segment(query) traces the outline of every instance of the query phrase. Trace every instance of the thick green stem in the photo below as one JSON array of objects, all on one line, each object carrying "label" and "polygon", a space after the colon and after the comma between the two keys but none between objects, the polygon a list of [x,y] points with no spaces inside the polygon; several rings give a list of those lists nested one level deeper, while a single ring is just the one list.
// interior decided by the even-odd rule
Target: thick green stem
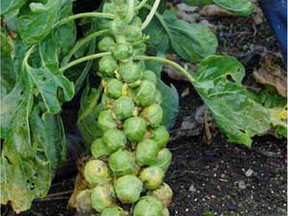
[{"label": "thick green stem", "polygon": [[142,25],[142,30],[145,29],[153,18],[153,17],[156,12],[161,1],[162,0],[155,0],[155,1],[151,10],[145,20]]},{"label": "thick green stem", "polygon": [[108,32],[109,30],[107,29],[103,29],[105,30],[101,30],[90,34],[84,38],[83,38],[77,42],[73,48],[71,49],[69,53],[65,59],[64,65],[67,64],[75,52],[82,46],[86,43],[90,41],[91,40],[96,37],[104,34]]},{"label": "thick green stem", "polygon": [[73,66],[81,63],[87,61],[98,58],[108,55],[111,55],[111,52],[102,52],[104,53],[99,53],[86,56],[75,60],[67,64],[67,65],[60,68],[61,71],[64,71]]},{"label": "thick green stem", "polygon": [[81,13],[74,15],[68,17],[61,20],[54,24],[54,27],[56,27],[64,24],[71,21],[75,20],[75,19],[91,17],[94,18],[101,18],[114,19],[116,15],[108,13],[92,12],[87,12],[85,13]]},{"label": "thick green stem", "polygon": [[143,8],[148,1],[149,0],[142,0],[140,4],[137,6],[136,6],[135,10],[137,11]]},{"label": "thick green stem", "polygon": [[158,57],[150,56],[135,56],[134,59],[139,60],[150,61],[154,61],[159,62],[165,64],[167,64],[173,67],[183,74],[187,79],[193,83],[195,82],[195,80],[188,71],[183,68],[183,67],[176,63],[167,59]]}]

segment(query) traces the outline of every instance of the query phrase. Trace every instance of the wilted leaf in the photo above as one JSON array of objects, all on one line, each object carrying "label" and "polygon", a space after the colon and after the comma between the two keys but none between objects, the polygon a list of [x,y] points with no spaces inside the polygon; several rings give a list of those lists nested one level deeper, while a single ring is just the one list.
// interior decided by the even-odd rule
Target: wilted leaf
[{"label": "wilted leaf", "polygon": [[253,71],[253,74],[257,82],[261,83],[262,84],[266,84],[274,86],[282,97],[286,97],[287,93],[287,77],[284,70],[279,66],[277,64],[273,63],[273,56],[269,55],[264,57],[260,60],[260,68]]}]

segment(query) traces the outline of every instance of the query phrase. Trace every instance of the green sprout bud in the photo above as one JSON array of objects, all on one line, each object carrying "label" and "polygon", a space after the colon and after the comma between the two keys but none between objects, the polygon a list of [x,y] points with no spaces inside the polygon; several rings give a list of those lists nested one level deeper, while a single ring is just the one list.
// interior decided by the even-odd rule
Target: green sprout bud
[{"label": "green sprout bud", "polygon": [[152,167],[148,167],[141,171],[140,176],[139,175],[140,180],[142,180],[146,189],[152,190],[157,188],[162,184],[164,176],[164,174],[163,170],[159,167],[155,166],[150,166]]},{"label": "green sprout bud", "polygon": [[135,161],[133,156],[132,153],[126,150],[119,150],[115,152],[109,157],[109,159],[108,164],[114,175],[114,176],[119,177],[124,175],[133,174],[133,173],[135,169]]},{"label": "green sprout bud", "polygon": [[151,196],[156,198],[161,201],[162,205],[166,207],[172,202],[173,192],[171,188],[168,184],[164,183],[160,186],[160,187],[155,190],[151,191],[150,190],[147,194]]},{"label": "green sprout bud", "polygon": [[132,98],[125,96],[121,96],[119,99],[115,100],[114,104],[113,105],[113,110],[117,118],[117,119],[122,120],[131,117],[133,114],[135,106],[134,105]]},{"label": "green sprout bud", "polygon": [[162,121],[163,117],[163,111],[160,105],[155,103],[149,106],[144,108],[140,115],[142,117],[147,121],[151,127],[156,127],[160,125]]},{"label": "green sprout bud", "polygon": [[122,93],[123,84],[120,80],[116,79],[111,79],[107,82],[106,91],[107,95],[112,98],[116,99],[120,97]]},{"label": "green sprout bud", "polygon": [[98,44],[98,47],[100,51],[111,51],[114,47],[116,44],[113,38],[109,36],[104,37]]},{"label": "green sprout bud", "polygon": [[103,9],[102,9],[104,13],[114,13],[116,8],[115,4],[113,3],[106,2],[103,6]]},{"label": "green sprout bud", "polygon": [[86,180],[90,185],[94,186],[98,184],[104,183],[110,181],[111,177],[110,179],[109,169],[107,165],[107,164],[100,160],[91,160],[87,162],[84,169],[84,176]]},{"label": "green sprout bud", "polygon": [[158,147],[157,143],[153,140],[149,139],[145,139],[138,144],[136,150],[136,161],[141,165],[152,165],[156,163],[157,156],[159,148]]},{"label": "green sprout bud", "polygon": [[162,216],[162,210],[163,208],[161,202],[155,198],[150,196],[145,196],[140,199],[135,206],[133,212],[133,216]]},{"label": "green sprout bud", "polygon": [[127,85],[132,88],[133,88],[137,87],[141,84],[142,80],[138,79],[140,80],[134,81],[136,82],[130,83]]},{"label": "green sprout bud", "polygon": [[135,141],[140,142],[143,138],[146,132],[147,127],[146,122],[145,120],[139,117],[131,117],[125,121],[124,124],[124,132],[129,140],[131,141]]},{"label": "green sprout bud", "polygon": [[140,79],[141,79],[142,73],[142,68],[140,64],[133,62],[122,62],[121,64],[120,62],[119,73],[120,75],[122,80],[127,83],[132,83]]},{"label": "green sprout bud", "polygon": [[169,133],[164,125],[158,127],[153,130],[153,137],[150,139],[153,139],[158,145],[159,149],[165,147],[169,139]]},{"label": "green sprout bud", "polygon": [[142,79],[149,81],[155,84],[156,86],[157,82],[157,78],[156,75],[153,71],[147,70],[145,70],[142,75]]},{"label": "green sprout bud", "polygon": [[172,154],[169,149],[165,148],[162,149],[158,152],[156,165],[161,168],[164,172],[165,174],[168,169],[171,163],[172,159]]},{"label": "green sprout bud", "polygon": [[141,40],[143,35],[141,27],[141,24],[140,26],[134,25],[133,24],[128,26],[127,27],[125,31],[125,36],[127,41],[130,42],[136,42]]},{"label": "green sprout bud", "polygon": [[114,72],[115,71],[117,67],[117,63],[113,57],[109,55],[107,56],[105,56],[100,59],[99,64],[99,69],[102,75],[104,76],[113,77],[115,75]]},{"label": "green sprout bud", "polygon": [[114,202],[113,196],[114,196],[113,186],[110,184],[101,184],[103,185],[99,185],[94,188],[91,193],[91,202],[92,206],[97,212],[101,212],[106,208],[111,206]]},{"label": "green sprout bud", "polygon": [[116,129],[111,129],[104,133],[102,140],[103,142],[107,147],[110,153],[114,152],[121,148],[124,148],[127,140],[125,135],[123,131]]},{"label": "green sprout bud", "polygon": [[166,207],[162,209],[162,215],[160,216],[170,216],[170,215],[169,211],[167,207]]},{"label": "green sprout bud", "polygon": [[98,122],[101,127],[103,131],[110,129],[115,128],[117,127],[117,123],[115,121],[112,117],[109,111],[107,110],[105,110],[100,112],[98,118]]},{"label": "green sprout bud", "polygon": [[151,104],[155,101],[156,89],[156,88],[155,84],[149,81],[145,80],[143,80],[138,88],[137,87],[136,94],[136,104],[143,106],[147,106]]},{"label": "green sprout bud", "polygon": [[100,216],[128,216],[128,213],[121,208],[117,206],[118,207],[113,207],[107,208],[103,210]]},{"label": "green sprout bud", "polygon": [[86,215],[91,215],[93,212],[93,208],[91,202],[91,190],[86,189],[79,192],[76,197],[76,208],[78,213],[79,211],[79,214]]},{"label": "green sprout bud", "polygon": [[122,61],[120,60],[124,60],[130,57],[131,57],[132,53],[133,53],[133,49],[132,45],[128,44],[117,44],[113,50],[113,55],[115,58],[116,59]]},{"label": "green sprout bud", "polygon": [[96,159],[102,156],[109,155],[109,150],[108,150],[106,145],[102,142],[102,139],[98,138],[100,139],[97,139],[92,143],[91,148],[91,152],[94,158],[96,158]]},{"label": "green sprout bud", "polygon": [[126,175],[122,177],[118,178],[115,184],[115,188],[116,194],[119,199],[122,203],[129,204],[136,202],[140,197],[140,193],[141,193],[143,189],[143,185],[141,181],[136,176],[132,175]]}]

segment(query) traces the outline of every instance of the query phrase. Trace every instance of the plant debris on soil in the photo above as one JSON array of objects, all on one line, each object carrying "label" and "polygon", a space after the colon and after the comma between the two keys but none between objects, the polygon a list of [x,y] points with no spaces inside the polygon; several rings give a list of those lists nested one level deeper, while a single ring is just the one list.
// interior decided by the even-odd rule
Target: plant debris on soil
[{"label": "plant debris on soil", "polygon": [[[174,190],[174,200],[170,207],[170,215],[175,216],[200,216],[206,213],[210,215],[279,216],[287,215],[287,141],[283,139],[277,139],[269,135],[255,138],[251,149],[232,143],[228,143],[223,135],[219,132],[209,114],[205,114],[201,121],[197,120],[197,114],[203,104],[201,100],[189,82],[171,80],[165,74],[164,79],[172,82],[177,88],[181,97],[179,114],[175,125],[171,132],[171,140],[167,146],[173,153],[173,161],[166,176],[166,181]],[[262,87],[252,76],[253,69],[259,67],[261,56],[273,53],[284,70],[285,65],[281,63],[280,48],[265,18],[258,25],[253,18],[227,17],[198,17],[200,21],[206,20],[215,27],[214,30],[218,37],[219,43],[218,52],[235,56],[245,65],[247,74],[244,85]],[[75,160],[70,159],[63,166],[52,183],[51,189],[47,197],[35,200],[29,211],[18,214],[20,216],[67,216],[76,215],[76,211],[67,209],[68,200],[72,192],[75,178],[77,173]],[[63,118],[67,121],[66,130],[70,133],[68,140],[77,152],[80,141],[75,129],[75,104],[64,106]],[[12,216],[16,215],[9,206],[1,206],[1,216]],[[74,159],[77,155],[68,155]],[[188,124],[191,119],[191,126]]]}]

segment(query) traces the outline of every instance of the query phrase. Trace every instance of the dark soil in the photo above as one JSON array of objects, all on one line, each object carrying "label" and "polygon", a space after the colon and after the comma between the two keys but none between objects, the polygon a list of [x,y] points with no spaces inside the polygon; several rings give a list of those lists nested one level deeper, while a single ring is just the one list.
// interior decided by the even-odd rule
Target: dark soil
[{"label": "dark soil", "polygon": [[[220,132],[212,126],[213,135],[209,145],[206,141],[205,130],[195,137],[188,131],[183,135],[172,141],[167,145],[173,153],[174,158],[166,176],[166,180],[174,190],[174,200],[170,207],[171,216],[183,216],[214,215],[277,216],[287,215],[287,171],[286,140],[280,140],[270,136],[256,137],[251,149],[235,144],[228,143]],[[247,71],[246,84],[255,82],[250,76],[253,68],[258,66],[260,57],[264,52],[279,53],[279,46],[271,31],[269,24],[265,21],[257,26],[251,18],[221,18],[209,17],[209,22],[215,25],[219,41],[219,52],[233,55],[239,58],[246,67]],[[53,181],[52,187],[47,198],[34,200],[31,210],[18,215],[23,216],[65,216],[75,215],[74,211],[67,210],[66,206],[73,187],[73,182],[76,175],[75,162],[69,160],[65,165],[66,171],[61,170]],[[174,82],[180,94],[189,86],[191,94],[181,99],[181,109],[174,128],[171,133],[172,139],[181,128],[181,123],[184,117],[192,114],[202,103],[190,84],[183,81]],[[9,207],[2,207],[2,216],[9,216],[16,215]],[[64,117],[75,114],[74,105],[66,108]]]}]

